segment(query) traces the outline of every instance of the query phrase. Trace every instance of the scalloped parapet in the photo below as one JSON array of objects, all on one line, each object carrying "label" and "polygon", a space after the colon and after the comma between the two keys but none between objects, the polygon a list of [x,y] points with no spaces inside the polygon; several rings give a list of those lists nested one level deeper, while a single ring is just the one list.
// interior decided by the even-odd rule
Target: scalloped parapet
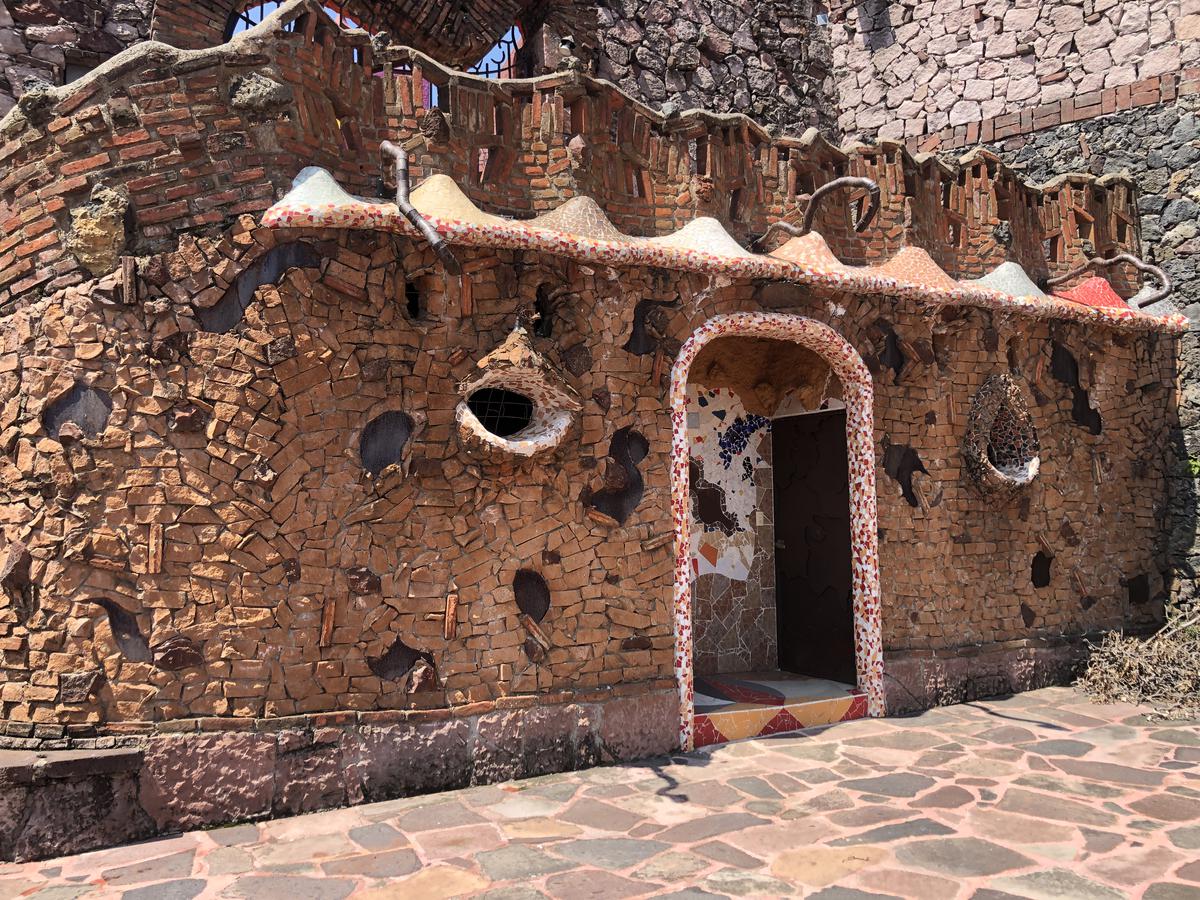
[{"label": "scalloped parapet", "polygon": [[[832,146],[813,129],[799,136],[774,136],[745,116],[690,110],[667,116],[640,103],[609,82],[574,71],[500,82],[453,70],[409,47],[373,46],[367,33],[340,29],[314,0],[292,0],[266,21],[219,47],[184,51],[157,42],[140,43],[69,85],[31,92],[0,123],[0,215],[11,228],[0,251],[0,309],[77,279],[84,266],[70,251],[71,214],[100,185],[128,194],[138,254],[170,251],[183,234],[216,234],[243,213],[261,214],[288,191],[292,180],[305,166],[325,167],[350,194],[380,194],[379,143],[386,138],[409,147],[414,179],[443,174],[482,215],[524,220],[539,217],[552,230],[573,198],[592,198],[613,235],[669,236],[696,220],[712,218],[742,247],[778,219],[797,221],[815,187],[847,173],[874,178],[882,187],[881,210],[869,229],[856,235],[847,206],[826,203],[814,224],[836,257],[848,265],[878,265],[908,246],[920,248],[954,280],[979,278],[1006,261],[1018,262],[1034,281],[1071,270],[1090,243],[1096,252],[1139,251],[1136,187],[1125,176],[1064,175],[1042,185],[1028,185],[991,153],[973,150],[952,165],[932,155],[912,156],[902,144]],[[432,92],[445,128],[422,131]],[[1128,297],[1140,287],[1132,273],[1119,272],[1113,286]],[[994,233],[1003,222],[1013,238],[1002,245]],[[240,90],[251,76],[261,91]]]}]

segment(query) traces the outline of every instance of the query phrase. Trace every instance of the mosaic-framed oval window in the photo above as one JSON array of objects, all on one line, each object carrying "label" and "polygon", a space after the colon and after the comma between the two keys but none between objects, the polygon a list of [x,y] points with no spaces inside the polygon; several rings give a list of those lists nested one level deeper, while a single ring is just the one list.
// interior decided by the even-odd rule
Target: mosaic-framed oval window
[{"label": "mosaic-framed oval window", "polygon": [[1011,494],[1029,485],[1036,477],[1040,468],[1040,446],[1037,434],[1023,394],[1011,374],[990,375],[972,399],[963,449],[968,476],[984,494]]}]

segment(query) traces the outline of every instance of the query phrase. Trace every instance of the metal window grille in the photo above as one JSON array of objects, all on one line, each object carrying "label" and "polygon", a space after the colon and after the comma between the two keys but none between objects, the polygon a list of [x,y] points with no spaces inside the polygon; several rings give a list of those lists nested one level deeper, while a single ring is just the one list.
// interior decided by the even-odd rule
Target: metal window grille
[{"label": "metal window grille", "polygon": [[[275,0],[267,0],[267,2],[252,4],[237,11],[232,15],[226,29],[227,39],[261,23],[283,5]],[[333,5],[327,5],[323,8],[333,21],[343,28],[360,28],[359,24],[339,8]],[[294,29],[294,22],[288,25],[289,31]]]},{"label": "metal window grille", "polygon": [[518,26],[514,24],[477,64],[469,68],[470,73],[494,79],[508,79],[516,77],[516,53],[523,45],[523,36]]},{"label": "metal window grille", "polygon": [[500,437],[509,437],[526,428],[532,422],[533,406],[530,398],[512,391],[498,388],[483,388],[472,393],[468,399],[468,406],[485,429]]}]

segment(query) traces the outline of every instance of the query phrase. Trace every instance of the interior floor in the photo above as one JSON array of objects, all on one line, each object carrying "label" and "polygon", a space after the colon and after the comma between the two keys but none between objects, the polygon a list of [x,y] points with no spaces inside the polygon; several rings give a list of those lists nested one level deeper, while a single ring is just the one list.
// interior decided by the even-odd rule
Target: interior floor
[{"label": "interior floor", "polygon": [[863,717],[866,713],[865,697],[853,685],[780,671],[697,675],[694,679],[695,743],[699,746],[788,731]]}]

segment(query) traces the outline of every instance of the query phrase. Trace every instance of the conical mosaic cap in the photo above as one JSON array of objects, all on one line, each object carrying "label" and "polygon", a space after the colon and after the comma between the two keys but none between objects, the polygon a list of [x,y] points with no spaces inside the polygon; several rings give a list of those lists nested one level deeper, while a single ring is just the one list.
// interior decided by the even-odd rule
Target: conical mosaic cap
[{"label": "conical mosaic cap", "polygon": [[556,209],[528,221],[525,225],[592,239],[621,242],[631,240],[628,236],[617,229],[607,217],[602,208],[591,197],[577,196],[569,199]]},{"label": "conical mosaic cap", "polygon": [[927,288],[946,290],[959,290],[959,284],[937,265],[927,252],[920,248],[907,246],[902,248],[891,260],[874,269],[875,273]]},{"label": "conical mosaic cap", "polygon": [[1043,292],[1018,263],[1011,261],[1006,261],[981,278],[966,281],[964,284],[988,288],[1013,297],[1046,297],[1047,295]]},{"label": "conical mosaic cap", "polygon": [[717,219],[709,217],[698,217],[674,233],[649,239],[645,243],[682,250],[691,250],[719,256],[736,257],[749,257],[754,255],[745,250],[724,228]]},{"label": "conical mosaic cap", "polygon": [[802,266],[807,269],[831,271],[843,270],[847,268],[834,254],[822,236],[814,231],[804,235],[792,238],[769,254],[772,257]]},{"label": "conical mosaic cap", "polygon": [[505,220],[480,210],[463,192],[456,182],[445,174],[436,174],[428,177],[411,192],[410,199],[414,207],[425,216],[435,218],[477,225],[504,224]]}]

